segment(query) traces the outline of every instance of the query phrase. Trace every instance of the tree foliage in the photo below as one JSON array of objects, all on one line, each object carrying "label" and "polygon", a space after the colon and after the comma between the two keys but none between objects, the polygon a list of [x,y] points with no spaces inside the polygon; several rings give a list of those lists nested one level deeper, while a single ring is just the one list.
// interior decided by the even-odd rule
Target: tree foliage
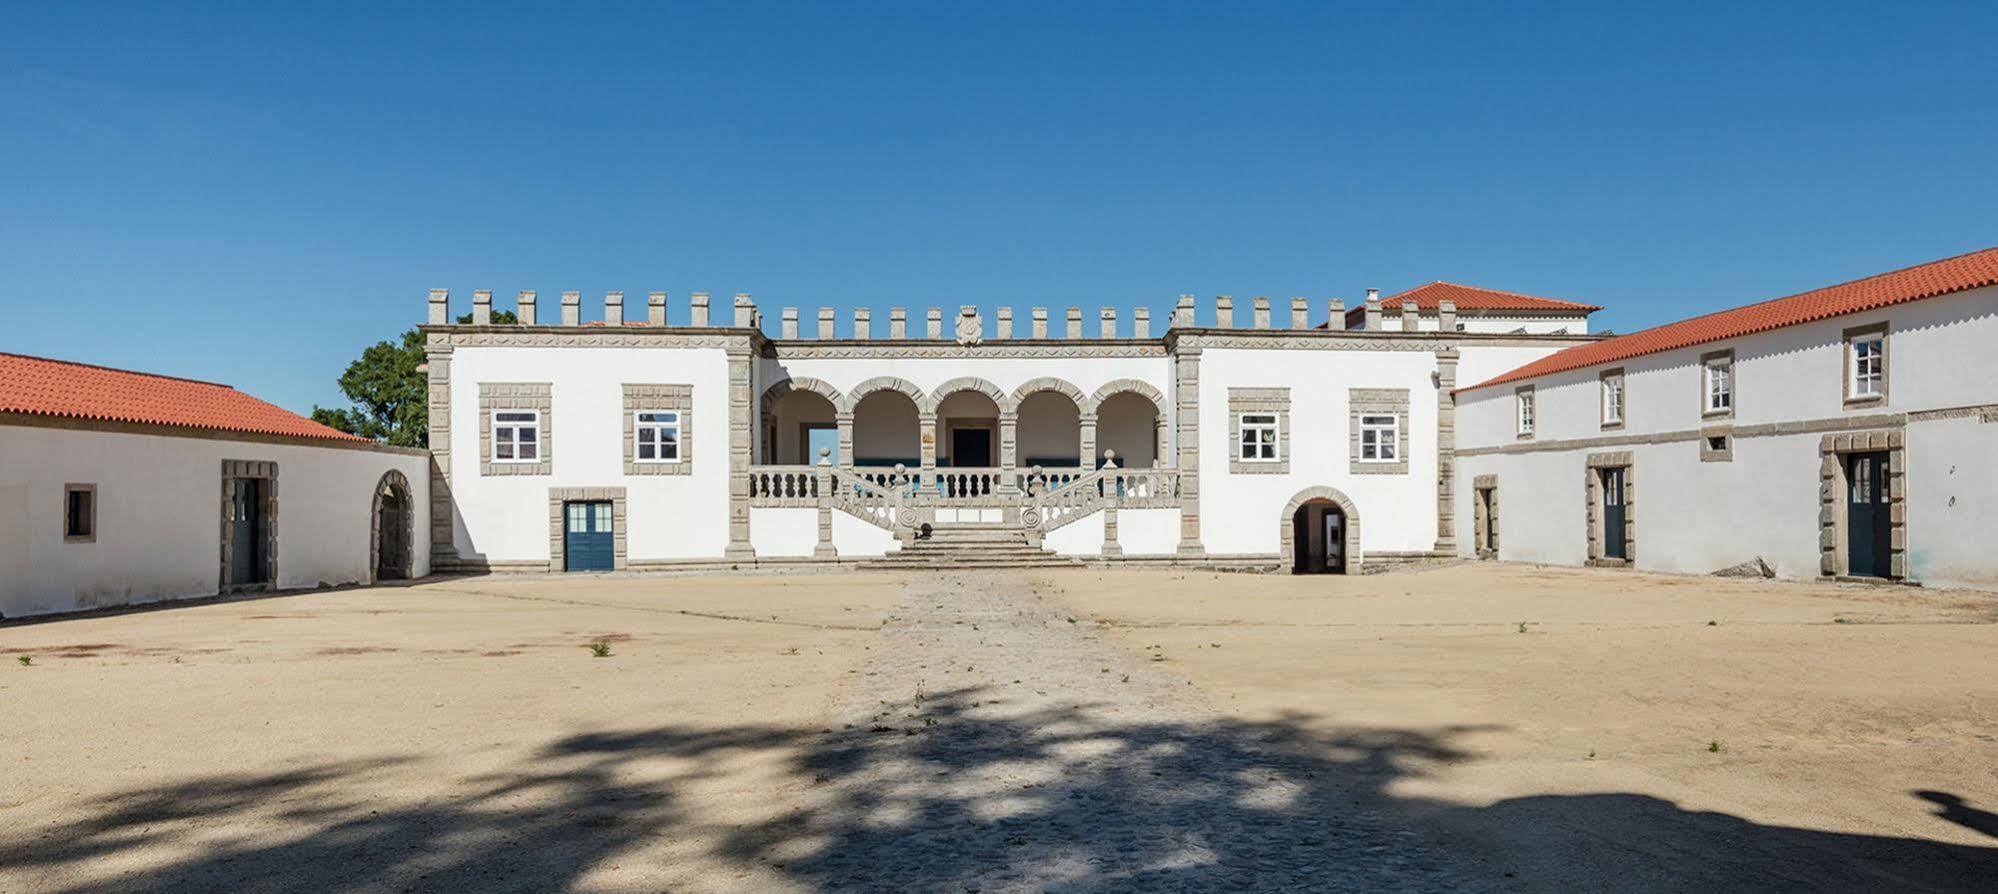
[{"label": "tree foliage", "polygon": [[[428,447],[427,377],[420,367],[425,362],[423,333],[413,328],[401,334],[398,341],[381,341],[364,349],[360,357],[351,363],[337,381],[340,389],[353,405],[343,408],[314,407],[311,418],[334,428],[396,446]],[[496,311],[493,322],[508,325],[517,321],[513,311]],[[462,324],[472,321],[468,313],[457,320]]]}]

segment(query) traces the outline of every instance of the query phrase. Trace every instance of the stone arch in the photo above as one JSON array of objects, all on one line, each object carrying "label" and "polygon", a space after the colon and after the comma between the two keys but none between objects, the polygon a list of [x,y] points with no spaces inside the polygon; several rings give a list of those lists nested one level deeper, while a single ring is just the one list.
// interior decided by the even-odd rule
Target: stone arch
[{"label": "stone arch", "polygon": [[933,411],[947,398],[956,393],[963,391],[976,391],[989,397],[1001,413],[1011,413],[1015,406],[1001,389],[989,381],[982,378],[966,376],[954,378],[937,387],[931,394],[929,408]]},{"label": "stone arch", "polygon": [[1021,402],[1033,394],[1043,391],[1054,391],[1063,394],[1075,403],[1079,413],[1086,414],[1094,412],[1094,403],[1075,386],[1067,381],[1054,377],[1039,377],[1027,381],[1014,390],[1010,398],[1012,407],[1017,408]]},{"label": "stone arch", "polygon": [[892,376],[880,376],[863,381],[848,391],[844,402],[836,403],[836,411],[843,413],[852,413],[863,399],[875,392],[886,390],[898,391],[909,397],[915,404],[919,413],[933,412],[934,404],[921,388],[908,380]]},{"label": "stone arch", "polygon": [[1151,402],[1161,419],[1165,418],[1166,402],[1163,393],[1150,383],[1138,379],[1124,378],[1107,382],[1091,396],[1086,404],[1078,403],[1088,408],[1092,412],[1106,400],[1119,393],[1134,393],[1144,397]]},{"label": "stone arch", "polygon": [[[413,575],[414,547],[414,519],[415,501],[406,476],[400,470],[390,469],[379,479],[372,496],[369,520],[370,530],[370,557],[367,569],[368,581],[373,582],[383,579],[383,544],[399,545],[399,552],[391,553],[392,565],[388,579],[407,579]],[[400,501],[399,511],[393,513],[392,530],[383,530],[384,504],[389,498]]]},{"label": "stone arch", "polygon": [[1299,491],[1286,504],[1279,519],[1282,565],[1283,570],[1295,564],[1296,547],[1293,521],[1298,511],[1306,504],[1318,500],[1325,500],[1337,505],[1344,518],[1345,533],[1344,544],[1344,569],[1347,574],[1359,574],[1362,567],[1360,548],[1360,517],[1355,503],[1341,491],[1328,486],[1312,486]]},{"label": "stone arch", "polygon": [[838,389],[826,381],[811,377],[790,377],[770,384],[764,391],[761,400],[762,418],[767,418],[776,401],[795,391],[810,391],[824,396],[837,411],[842,405],[843,396]]}]

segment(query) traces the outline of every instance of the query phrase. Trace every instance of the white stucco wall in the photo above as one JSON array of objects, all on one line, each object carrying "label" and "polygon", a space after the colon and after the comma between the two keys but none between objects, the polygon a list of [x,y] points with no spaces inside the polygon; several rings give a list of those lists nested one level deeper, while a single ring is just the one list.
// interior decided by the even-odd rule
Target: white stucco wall
[{"label": "white stucco wall", "polygon": [[[1456,321],[1459,327],[1452,331],[1498,334],[1557,334],[1588,335],[1588,317],[1584,314],[1569,316],[1504,316],[1469,313],[1460,310]],[[1417,317],[1417,332],[1435,332],[1440,330],[1440,319],[1433,312]],[[1398,310],[1383,313],[1382,329],[1389,331],[1405,331]],[[1363,329],[1364,318],[1356,315],[1348,323],[1348,329]]]},{"label": "white stucco wall", "polygon": [[[269,444],[230,440],[0,425],[0,614],[12,617],[214,595],[220,586],[221,472],[224,459],[278,463],[278,588],[296,588],[370,580],[373,495],[383,476],[394,468],[409,481],[412,514],[412,572],[428,574],[428,458],[384,451]],[[65,484],[86,483],[96,485],[96,534],[94,542],[68,543],[63,538]]]}]

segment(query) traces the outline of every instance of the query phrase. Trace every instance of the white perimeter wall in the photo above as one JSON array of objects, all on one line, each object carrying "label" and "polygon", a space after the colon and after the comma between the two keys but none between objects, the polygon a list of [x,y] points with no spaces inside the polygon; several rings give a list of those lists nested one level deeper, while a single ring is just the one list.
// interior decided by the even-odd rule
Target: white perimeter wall
[{"label": "white perimeter wall", "polygon": [[[1998,528],[1998,426],[1978,415],[1924,420],[1923,412],[1998,404],[1998,289],[1989,288],[1535,379],[1538,422],[1535,443],[1544,445],[1609,436],[1645,436],[1698,431],[1703,426],[1822,421],[1886,414],[1916,414],[1906,425],[1908,571],[1910,578],[1942,584],[1998,585],[1998,559],[1988,547],[1988,532]],[[1734,438],[1732,462],[1700,462],[1697,440],[1635,445],[1578,445],[1545,451],[1460,457],[1456,515],[1461,553],[1472,552],[1472,485],[1477,474],[1499,475],[1499,555],[1504,559],[1572,564],[1585,561],[1584,470],[1589,452],[1633,451],[1638,568],[1705,573],[1761,555],[1787,577],[1813,577],[1818,574],[1819,432]],[[1849,409],[1843,405],[1844,329],[1888,321],[1888,404]],[[1459,394],[1459,444],[1467,450],[1515,445],[1515,382]],[[1728,348],[1735,352],[1735,414],[1731,420],[1703,420],[1699,357]],[[1613,365],[1626,370],[1626,427],[1619,431],[1601,429],[1598,374]]]},{"label": "white perimeter wall", "polygon": [[[414,574],[428,574],[428,458],[391,452],[0,425],[0,612],[10,617],[214,595],[220,585],[221,467],[224,460],[272,461],[278,463],[278,585],[281,589],[352,583],[370,579],[373,494],[385,472],[399,469],[410,483]],[[95,542],[64,542],[65,484],[95,484],[97,504]]]},{"label": "white perimeter wall", "polygon": [[[728,540],[728,432],[727,359],[723,349],[472,347],[458,347],[453,351],[451,372],[452,492],[455,503],[454,536],[460,556],[498,561],[549,559],[548,493],[552,487],[627,487],[627,560],[721,558]],[[548,382],[552,398],[552,476],[480,476],[478,383]],[[622,386],[626,383],[692,384],[692,469],[689,474],[624,476],[624,428]]]}]

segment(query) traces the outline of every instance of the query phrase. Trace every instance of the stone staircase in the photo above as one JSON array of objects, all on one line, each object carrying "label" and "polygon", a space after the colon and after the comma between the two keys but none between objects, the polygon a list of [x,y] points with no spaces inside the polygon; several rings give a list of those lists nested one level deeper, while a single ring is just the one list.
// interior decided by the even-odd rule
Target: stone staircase
[{"label": "stone staircase", "polygon": [[1029,544],[1025,531],[1015,525],[993,524],[951,524],[932,527],[928,537],[919,537],[912,545],[879,558],[858,563],[859,568],[871,570],[927,570],[1080,567],[1085,563],[1079,558],[1063,556]]}]

